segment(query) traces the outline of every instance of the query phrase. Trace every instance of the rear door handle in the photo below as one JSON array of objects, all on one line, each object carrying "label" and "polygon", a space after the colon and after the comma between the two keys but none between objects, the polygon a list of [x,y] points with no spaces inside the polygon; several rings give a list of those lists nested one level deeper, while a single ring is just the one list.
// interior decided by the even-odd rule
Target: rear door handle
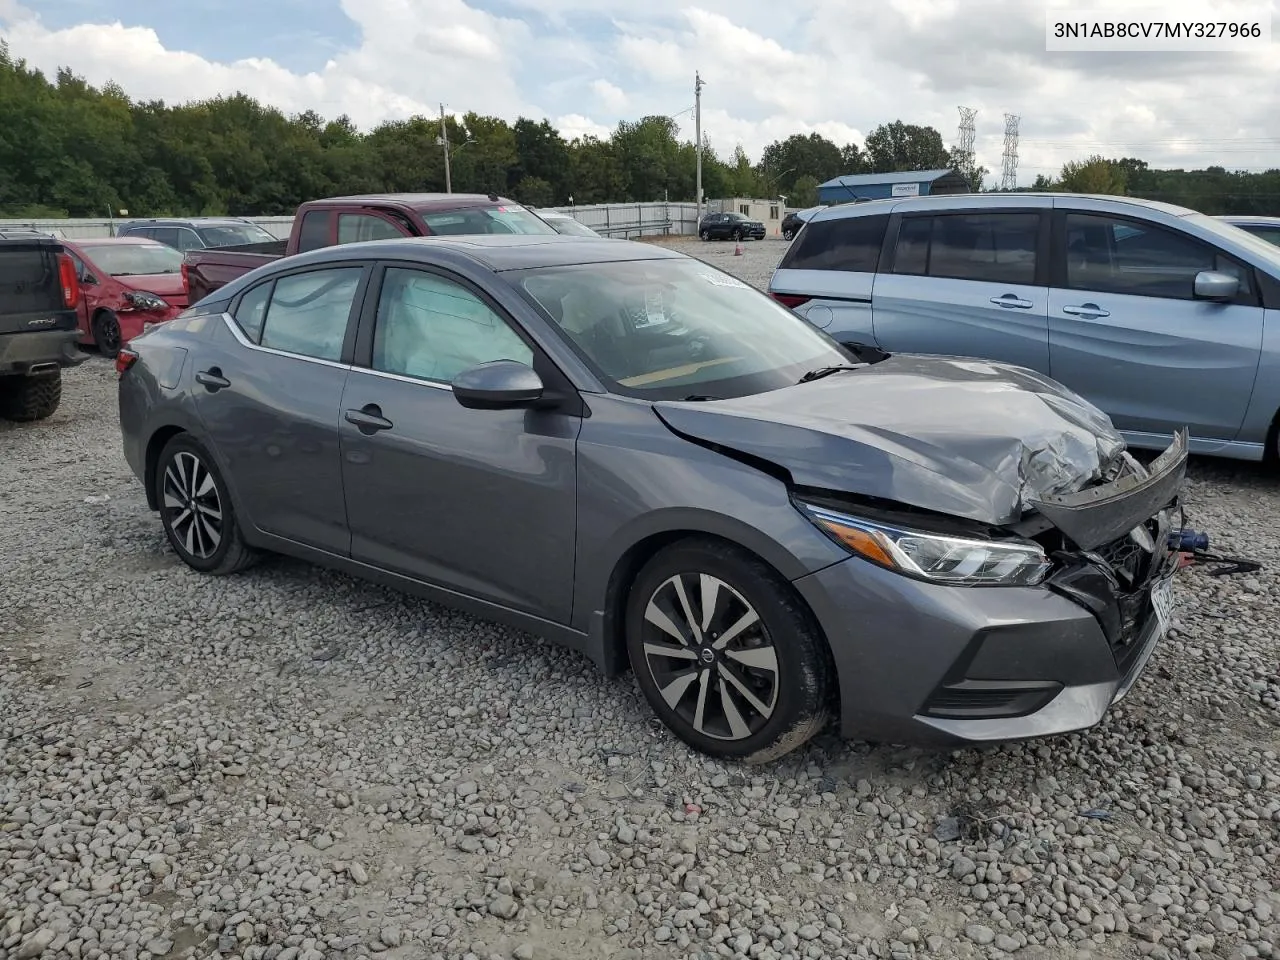
[{"label": "rear door handle", "polygon": [[372,435],[378,431],[393,428],[393,423],[384,417],[379,406],[375,404],[367,404],[359,409],[347,409],[344,413],[345,420],[354,425],[365,435]]},{"label": "rear door handle", "polygon": [[991,298],[990,302],[1004,308],[1010,308],[1029,309],[1034,306],[1032,301],[1023,299],[1012,293],[997,297]]},{"label": "rear door handle", "polygon": [[1109,312],[1101,308],[1097,304],[1091,303],[1086,303],[1078,306],[1066,306],[1062,307],[1062,312],[1071,315],[1089,319],[1109,317]]},{"label": "rear door handle", "polygon": [[229,380],[222,376],[221,370],[216,366],[204,371],[200,371],[195,374],[195,378],[197,382],[203,385],[211,392],[216,392],[217,390],[229,387],[231,384]]}]

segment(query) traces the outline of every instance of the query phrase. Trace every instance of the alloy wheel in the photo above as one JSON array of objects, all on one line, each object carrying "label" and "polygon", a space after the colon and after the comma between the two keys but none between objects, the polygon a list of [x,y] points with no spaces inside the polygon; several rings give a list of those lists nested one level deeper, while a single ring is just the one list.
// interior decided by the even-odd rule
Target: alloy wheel
[{"label": "alloy wheel", "polygon": [[203,560],[209,559],[217,550],[223,539],[223,510],[217,486],[212,474],[200,458],[190,451],[180,450],[169,462],[164,471],[162,493],[165,518],[176,539],[190,556]]},{"label": "alloy wheel", "polygon": [[758,732],[773,716],[779,693],[779,668],[777,651],[759,614],[737,590],[718,578],[705,573],[681,573],[664,580],[653,592],[645,608],[642,640],[646,667],[667,707],[699,734],[719,740],[740,741]]},{"label": "alloy wheel", "polygon": [[104,356],[113,357],[119,352],[121,345],[121,332],[118,320],[114,317],[109,315],[101,315],[96,322],[96,341],[100,351]]}]

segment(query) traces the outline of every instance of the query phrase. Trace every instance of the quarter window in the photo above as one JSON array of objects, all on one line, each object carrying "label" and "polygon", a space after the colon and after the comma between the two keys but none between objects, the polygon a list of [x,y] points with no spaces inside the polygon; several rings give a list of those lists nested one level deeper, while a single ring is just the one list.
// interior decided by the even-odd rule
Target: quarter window
[{"label": "quarter window", "polygon": [[1238,277],[1242,295],[1252,296],[1249,271],[1232,259],[1196,239],[1162,227],[1096,215],[1068,214],[1066,218],[1066,283],[1069,288],[1107,293],[1194,300],[1194,278],[1200,271],[1219,271]]},{"label": "quarter window", "polygon": [[359,266],[315,271],[287,276],[276,281],[265,314],[260,341],[262,346],[304,356],[333,361],[339,361],[352,307],[362,272]]},{"label": "quarter window", "polygon": [[883,215],[857,216],[809,223],[800,233],[799,237],[780,265],[781,269],[830,270],[874,273],[877,268],[882,244],[889,217]]},{"label": "quarter window", "polygon": [[1004,213],[982,214],[958,213],[906,219],[901,223],[894,264],[894,273],[998,283],[1027,285],[1034,283],[1040,220],[1039,213]]},{"label": "quarter window", "polygon": [[374,334],[372,365],[374,370],[448,384],[461,371],[481,363],[506,359],[533,365],[533,351],[504,319],[461,284],[425,272],[401,268],[388,268],[383,279]]},{"label": "quarter window", "polygon": [[234,312],[234,319],[249,340],[255,343],[260,341],[267,308],[270,298],[273,282],[269,281],[255,286],[242,296]]},{"label": "quarter window", "polygon": [[364,214],[339,214],[337,244],[387,239],[402,238],[405,234],[392,224],[380,217]]}]

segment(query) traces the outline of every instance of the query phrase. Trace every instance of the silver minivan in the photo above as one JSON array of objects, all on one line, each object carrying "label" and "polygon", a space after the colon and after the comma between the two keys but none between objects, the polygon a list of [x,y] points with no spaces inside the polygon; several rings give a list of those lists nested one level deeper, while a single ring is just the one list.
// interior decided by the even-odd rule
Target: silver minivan
[{"label": "silver minivan", "polygon": [[1020,365],[1055,379],[1100,406],[1134,448],[1163,449],[1183,426],[1190,431],[1192,452],[1249,460],[1275,456],[1280,409],[1280,248],[1217,218],[1177,206],[1140,199],[1051,193],[998,193],[917,197],[832,207],[812,217],[788,249],[769,283],[771,295],[841,342],[885,352],[928,353],[989,359]]}]

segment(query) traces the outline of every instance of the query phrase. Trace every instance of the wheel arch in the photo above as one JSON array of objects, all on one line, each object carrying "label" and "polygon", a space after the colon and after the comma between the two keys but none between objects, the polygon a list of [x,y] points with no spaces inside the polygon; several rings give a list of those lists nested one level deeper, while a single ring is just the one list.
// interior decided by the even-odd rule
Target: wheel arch
[{"label": "wheel arch", "polygon": [[144,463],[144,481],[146,500],[150,510],[156,511],[160,508],[155,489],[155,481],[161,452],[173,437],[190,432],[183,427],[175,424],[166,424],[156,429],[147,440]]},{"label": "wheel arch", "polygon": [[599,611],[593,617],[592,633],[600,651],[599,664],[607,676],[619,676],[632,669],[627,652],[624,626],[629,589],[644,566],[661,551],[677,543],[692,541],[714,542],[732,547],[767,567],[774,572],[791,599],[809,618],[814,629],[829,653],[829,642],[815,612],[802,595],[792,584],[794,577],[805,573],[790,569],[796,562],[775,562],[777,558],[790,556],[775,544],[773,549],[759,549],[726,532],[686,524],[650,532],[634,542],[621,553],[613,564],[608,577]]}]

